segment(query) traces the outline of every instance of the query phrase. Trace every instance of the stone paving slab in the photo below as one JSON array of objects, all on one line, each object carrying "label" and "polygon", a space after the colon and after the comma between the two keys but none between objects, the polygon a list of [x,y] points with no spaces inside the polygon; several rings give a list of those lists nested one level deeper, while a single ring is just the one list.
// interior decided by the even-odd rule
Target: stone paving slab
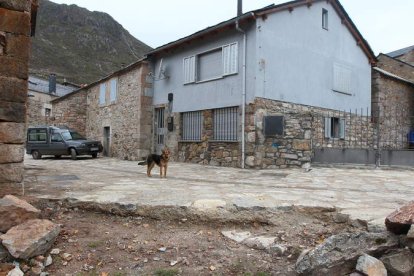
[{"label": "stone paving slab", "polygon": [[158,167],[154,169],[152,178],[146,177],[146,167],[137,165],[136,161],[125,161],[109,158],[79,158],[78,160],[46,158],[34,160],[29,156],[25,156],[25,184],[26,194],[41,198],[58,199],[71,198],[88,202],[129,204],[151,206],[182,206],[203,209],[220,208],[231,206],[250,208],[255,207],[275,208],[295,205],[295,206],[339,208],[342,213],[349,214],[352,219],[361,219],[378,224],[384,221],[385,217],[399,206],[414,199],[414,171],[366,168],[325,168],[317,167],[308,172],[302,169],[248,170],[170,162],[167,179],[160,179]]}]

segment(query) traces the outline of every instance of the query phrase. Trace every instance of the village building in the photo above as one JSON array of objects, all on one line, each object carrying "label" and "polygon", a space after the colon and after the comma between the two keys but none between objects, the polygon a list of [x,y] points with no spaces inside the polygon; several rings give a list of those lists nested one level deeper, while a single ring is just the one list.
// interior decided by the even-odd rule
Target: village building
[{"label": "village building", "polygon": [[37,8],[38,4],[37,0],[25,1],[4,0],[0,2],[0,112],[0,186],[3,193],[11,192],[10,188],[14,188],[23,181],[23,165],[25,136],[26,110],[28,78],[28,67],[30,48],[30,38],[35,32]]},{"label": "village building", "polygon": [[61,84],[56,82],[56,76],[53,74],[51,74],[48,80],[44,79],[38,77],[33,75],[29,75],[28,84],[28,91],[27,114],[27,126],[44,125],[48,125],[53,122],[49,119],[53,117],[53,113],[51,101],[54,99],[61,97],[74,91],[80,88],[76,84],[65,83]]}]

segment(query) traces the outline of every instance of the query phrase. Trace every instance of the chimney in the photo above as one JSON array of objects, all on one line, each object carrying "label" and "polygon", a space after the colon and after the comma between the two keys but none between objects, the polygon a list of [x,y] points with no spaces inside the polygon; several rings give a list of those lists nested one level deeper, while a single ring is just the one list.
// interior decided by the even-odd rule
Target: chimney
[{"label": "chimney", "polygon": [[238,16],[242,15],[243,11],[242,13],[242,0],[238,0],[237,9],[237,16]]},{"label": "chimney", "polygon": [[52,94],[52,93],[55,94],[56,92],[56,75],[54,74],[50,74],[49,77],[49,93]]}]

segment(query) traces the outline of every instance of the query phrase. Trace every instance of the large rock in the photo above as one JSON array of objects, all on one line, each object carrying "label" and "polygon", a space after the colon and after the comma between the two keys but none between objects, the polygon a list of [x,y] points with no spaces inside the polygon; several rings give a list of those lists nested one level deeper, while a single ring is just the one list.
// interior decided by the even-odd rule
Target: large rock
[{"label": "large rock", "polygon": [[295,268],[296,272],[301,275],[343,275],[352,273],[360,256],[365,253],[374,255],[382,253],[389,249],[398,247],[399,242],[397,237],[389,233],[377,233],[362,232],[358,233],[344,233],[329,237],[326,241],[315,248],[301,255],[297,260]]},{"label": "large rock", "polygon": [[5,195],[0,201],[0,222],[1,220],[0,228],[0,232],[7,232],[9,229],[30,219],[35,219],[39,217],[40,211],[25,201],[11,195]]},{"label": "large rock", "polygon": [[0,263],[0,276],[7,276],[9,272],[13,270],[16,267],[12,264],[8,263]]},{"label": "large rock", "polygon": [[396,234],[407,234],[411,226],[414,222],[414,201],[413,201],[399,208],[385,218],[385,223],[387,230]]},{"label": "large rock", "polygon": [[408,249],[403,249],[401,250],[387,255],[382,257],[381,259],[390,275],[399,276],[409,276],[414,275],[414,257],[412,252]]},{"label": "large rock", "polygon": [[383,263],[379,260],[369,255],[365,254],[362,255],[362,256],[358,258],[357,264],[356,266],[356,270],[363,273],[364,275],[373,276],[387,276],[387,271]]},{"label": "large rock", "polygon": [[7,233],[0,236],[2,243],[13,257],[21,259],[28,259],[38,255],[42,255],[48,251],[53,244],[60,231],[60,227],[48,220],[35,219],[33,220],[29,220],[24,223],[10,229]]}]

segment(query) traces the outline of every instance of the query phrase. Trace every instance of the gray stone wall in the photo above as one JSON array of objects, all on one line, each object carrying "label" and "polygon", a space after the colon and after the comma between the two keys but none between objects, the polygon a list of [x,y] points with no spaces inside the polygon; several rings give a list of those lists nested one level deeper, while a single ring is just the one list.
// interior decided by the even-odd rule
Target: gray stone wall
[{"label": "gray stone wall", "polygon": [[376,71],[373,71],[372,78],[372,94],[373,108],[378,125],[380,134],[379,139],[380,148],[391,149],[404,149],[409,147],[407,136],[410,130],[414,130],[414,86],[404,82],[391,78]]},{"label": "gray stone wall", "polygon": [[87,116],[86,112],[87,108],[87,90],[81,90],[76,92],[69,94],[61,98],[52,101],[52,115],[49,119],[49,124],[57,126],[66,126],[77,131],[82,135],[86,136],[86,120]]},{"label": "gray stone wall", "polygon": [[[411,81],[414,82],[414,67],[407,64],[405,64],[385,55],[379,55],[378,58],[377,67],[378,67],[393,74]],[[411,58],[414,54],[414,50],[406,54],[406,56],[403,56],[398,59],[400,59],[406,62],[410,60],[410,56],[411,54]]]},{"label": "gray stone wall", "polygon": [[147,77],[149,72],[147,62],[141,62],[131,69],[113,76],[118,78],[117,98],[115,102],[111,103],[108,101],[103,105],[99,104],[100,83],[106,82],[107,94],[107,99],[109,99],[110,83],[110,78],[104,80],[89,88],[87,92],[87,107],[86,136],[91,139],[104,140],[104,127],[110,127],[110,132],[109,149],[108,156],[126,160],[140,160],[146,157],[150,153],[152,138],[152,97],[148,96],[147,90],[152,86],[151,82]]},{"label": "gray stone wall", "polygon": [[27,126],[44,125],[49,125],[53,123],[53,113],[51,112],[49,116],[46,117],[45,108],[53,109],[51,102],[51,100],[55,99],[58,97],[53,95],[36,92],[30,91],[30,96],[27,101],[27,110],[26,114],[27,120]]},{"label": "gray stone wall", "polygon": [[24,150],[26,114],[26,106],[28,83],[28,66],[30,46],[31,24],[31,7],[32,1],[22,1],[4,0],[0,2],[0,154],[0,196],[8,192],[15,193],[16,190],[7,191],[23,181],[23,164]]},{"label": "gray stone wall", "polygon": [[398,59],[407,63],[413,66],[414,66],[414,49],[412,49],[412,50],[403,55],[399,57],[398,58]]}]

